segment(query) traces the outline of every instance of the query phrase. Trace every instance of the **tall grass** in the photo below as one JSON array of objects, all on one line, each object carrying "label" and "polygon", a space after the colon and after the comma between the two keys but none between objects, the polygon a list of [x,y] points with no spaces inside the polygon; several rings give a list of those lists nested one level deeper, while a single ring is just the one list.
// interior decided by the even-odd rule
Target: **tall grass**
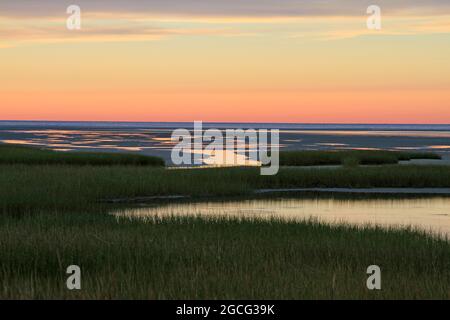
[{"label": "tall grass", "polygon": [[12,145],[0,145],[0,164],[18,164],[37,165],[41,164],[52,165],[56,164],[75,165],[124,165],[147,166],[164,166],[165,162],[162,158],[135,154],[115,153],[83,152],[58,152],[44,149],[32,148],[26,146]]},{"label": "tall grass", "polygon": [[324,165],[345,165],[349,163],[367,165],[395,164],[399,161],[417,159],[440,159],[441,157],[434,153],[401,152],[376,150],[350,150],[346,151],[284,151],[280,152],[280,165],[287,166],[301,166]]},{"label": "tall grass", "polygon": [[373,187],[450,187],[450,167],[442,166],[431,167],[423,166],[348,167],[335,169],[314,169],[306,170],[294,168],[282,168],[276,176],[261,176],[258,168],[230,168],[169,170],[160,168],[129,166],[38,166],[16,165],[0,165],[0,211],[5,212],[22,212],[40,209],[51,210],[86,210],[106,199],[148,196],[183,195],[195,197],[245,195],[251,194],[255,189],[276,188],[324,187],[368,188]]},{"label": "tall grass", "polygon": [[[35,150],[27,157],[28,149],[13,152],[0,154],[5,164],[0,164],[0,299],[64,298],[107,299],[113,298],[166,299],[365,299],[389,298],[404,299],[431,298],[450,299],[450,243],[412,230],[363,229],[347,226],[328,226],[311,221],[302,223],[272,221],[187,218],[164,218],[147,221],[118,218],[105,214],[104,199],[159,195],[222,196],[251,194],[257,188],[305,187],[450,187],[450,167],[386,166],[375,168],[346,167],[333,170],[284,168],[275,176],[261,176],[258,168],[232,168],[172,170],[138,165],[125,156],[124,162],[113,160],[109,154],[104,162],[92,162],[82,154],[73,163],[62,161],[59,154]],[[82,291],[69,291],[66,287],[66,267],[73,264],[80,265],[82,272]],[[367,267],[374,264],[382,268],[382,291],[370,291],[366,289]]]},{"label": "tall grass", "polygon": [[[35,298],[40,299],[57,298],[110,299],[114,298],[137,299],[383,299],[450,299],[450,243],[415,232],[379,229],[361,229],[343,226],[332,227],[312,222],[299,223],[223,220],[206,220],[198,218],[173,218],[157,219],[145,223],[138,220],[117,219],[101,214],[69,214],[53,215],[36,214],[20,217],[0,216],[0,280],[0,298]],[[366,286],[367,267],[374,264],[379,265],[382,271],[382,291],[369,291]],[[66,290],[66,267],[73,264],[81,266],[81,291]]]}]

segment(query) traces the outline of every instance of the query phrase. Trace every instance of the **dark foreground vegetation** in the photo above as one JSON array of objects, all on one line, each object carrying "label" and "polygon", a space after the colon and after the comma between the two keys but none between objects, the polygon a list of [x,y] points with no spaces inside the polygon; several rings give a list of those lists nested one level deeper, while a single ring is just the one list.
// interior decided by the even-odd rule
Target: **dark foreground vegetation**
[{"label": "dark foreground vegetation", "polygon": [[[106,159],[102,163],[87,161],[84,154],[69,156],[79,159],[73,163],[63,162],[60,154],[44,151],[46,156],[27,155],[28,150],[22,149],[24,160],[3,154],[0,147],[0,222],[0,299],[59,298],[107,299],[115,298],[179,299],[374,299],[389,298],[412,299],[427,298],[450,299],[450,241],[412,230],[391,230],[371,227],[363,229],[347,226],[327,226],[312,221],[296,222],[186,218],[163,218],[146,221],[115,217],[107,213],[116,208],[102,201],[107,199],[161,195],[189,195],[193,197],[248,195],[258,188],[324,187],[450,187],[450,168],[414,166],[346,167],[335,169],[310,169],[284,168],[275,176],[260,176],[258,168],[181,169],[173,170],[143,166],[132,162],[117,162],[116,155],[101,155]],[[82,269],[82,290],[69,292],[66,287],[66,268],[74,263]],[[382,291],[370,291],[366,289],[367,267],[374,264],[382,268]],[[125,154],[123,159],[135,159]]]},{"label": "dark foreground vegetation", "polygon": [[[450,243],[408,230],[401,231],[370,228],[332,227],[312,222],[296,223],[269,221],[208,220],[197,218],[167,218],[144,222],[137,220],[119,219],[101,214],[36,214],[19,217],[0,216],[0,276],[2,280],[0,298],[72,298],[95,299],[130,298],[147,299],[393,299],[450,299]],[[80,265],[82,272],[82,290],[69,291],[66,287],[66,267],[73,264]],[[369,291],[366,286],[367,267],[374,264],[379,265],[382,271],[382,291]]]}]

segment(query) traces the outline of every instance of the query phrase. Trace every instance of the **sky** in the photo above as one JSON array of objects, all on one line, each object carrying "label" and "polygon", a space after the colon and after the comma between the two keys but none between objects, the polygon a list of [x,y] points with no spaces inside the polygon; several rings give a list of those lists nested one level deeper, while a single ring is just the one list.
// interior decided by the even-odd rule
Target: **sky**
[{"label": "sky", "polygon": [[[8,1],[0,0],[0,120],[129,121],[173,121],[339,123],[450,123],[450,0],[310,0],[130,0],[126,1],[110,0],[22,0]],[[81,7],[81,30],[69,30],[66,26],[68,6],[73,4]],[[367,7],[374,4],[381,8],[381,30],[367,29]]]}]

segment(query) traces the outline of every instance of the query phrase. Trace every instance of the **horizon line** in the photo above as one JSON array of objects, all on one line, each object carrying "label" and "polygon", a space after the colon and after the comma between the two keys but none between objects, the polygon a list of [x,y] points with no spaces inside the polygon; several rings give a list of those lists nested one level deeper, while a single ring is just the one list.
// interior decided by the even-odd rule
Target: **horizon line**
[{"label": "horizon line", "polygon": [[257,121],[253,122],[241,121],[204,121],[200,120],[186,121],[140,121],[118,120],[6,120],[0,119],[0,122],[45,122],[56,123],[60,122],[73,123],[184,123],[193,123],[197,121],[201,121],[203,123],[216,124],[274,124],[297,125],[425,125],[450,125],[450,121],[449,123],[366,123],[362,122],[358,123],[354,122],[322,122],[324,123],[316,122],[265,122]]}]

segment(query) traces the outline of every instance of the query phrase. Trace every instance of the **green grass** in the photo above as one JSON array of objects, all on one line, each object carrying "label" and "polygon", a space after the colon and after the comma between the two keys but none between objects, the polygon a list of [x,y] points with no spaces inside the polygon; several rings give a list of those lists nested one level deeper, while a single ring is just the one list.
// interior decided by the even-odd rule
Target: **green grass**
[{"label": "green grass", "polygon": [[429,167],[424,166],[349,167],[334,169],[312,169],[282,168],[276,176],[261,176],[258,168],[232,168],[168,170],[163,168],[128,166],[53,166],[0,165],[0,212],[28,212],[39,209],[50,210],[86,210],[99,203],[103,199],[109,199],[144,196],[183,195],[197,197],[250,195],[255,189],[314,187],[348,187],[352,188],[389,187],[450,187],[450,167],[444,166]]},{"label": "green grass", "polygon": [[416,159],[441,159],[439,155],[432,153],[403,152],[370,150],[366,151],[354,150],[350,150],[346,151],[284,151],[280,152],[280,165],[285,166],[302,166],[325,165],[356,165],[358,164],[367,165],[396,164],[400,161]]},{"label": "green grass", "polygon": [[75,165],[124,165],[147,166],[165,166],[164,160],[158,157],[134,154],[116,153],[82,152],[60,152],[44,149],[32,148],[25,146],[16,145],[0,144],[0,164],[19,164],[36,165],[43,164],[52,165],[56,164]]},{"label": "green grass", "polygon": [[[378,228],[360,229],[348,226],[328,226],[313,222],[295,222],[185,218],[166,218],[147,221],[116,218],[105,213],[113,207],[100,201],[104,199],[180,194],[195,197],[216,197],[248,195],[261,188],[320,187],[450,187],[450,167],[406,166],[358,167],[359,159],[346,158],[345,167],[337,169],[316,169],[282,168],[277,176],[261,176],[258,168],[231,168],[170,170],[135,163],[128,154],[120,161],[106,154],[103,163],[91,160],[99,155],[69,154],[72,160],[62,159],[60,153],[19,147],[2,149],[0,165],[0,299],[51,299],[56,298],[109,299],[113,298],[170,299],[388,299],[450,299],[450,242],[411,230],[390,230]],[[65,286],[67,265],[76,264],[82,268],[82,291],[68,291]],[[367,266],[378,264],[382,270],[382,291],[368,291],[365,285]]]},{"label": "green grass", "polygon": [[[117,220],[113,217],[101,214],[36,214],[18,217],[0,215],[0,298],[42,299],[55,298],[109,299],[113,298],[138,299],[430,299],[450,299],[450,243],[415,232],[377,229],[360,229],[342,226],[331,227],[312,222],[298,223],[265,221],[206,220],[198,218],[168,218],[145,222],[125,219]],[[82,274],[82,291],[68,291],[65,286],[66,277],[65,270],[71,264],[80,265]],[[366,287],[366,268],[374,263],[382,269],[382,291],[369,291]]]}]

